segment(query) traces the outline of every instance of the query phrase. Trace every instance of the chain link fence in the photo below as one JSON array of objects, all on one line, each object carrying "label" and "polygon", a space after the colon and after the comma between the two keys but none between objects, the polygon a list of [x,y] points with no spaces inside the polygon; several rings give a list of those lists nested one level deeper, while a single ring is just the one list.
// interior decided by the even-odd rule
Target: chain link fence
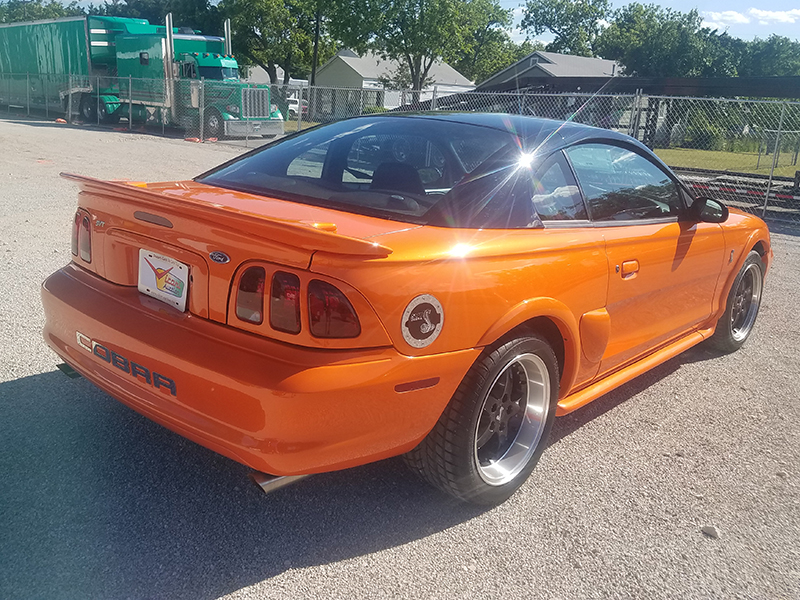
[{"label": "chain link fence", "polygon": [[629,95],[471,92],[440,94],[437,86],[423,91],[270,85],[184,78],[168,80],[65,75],[0,74],[0,114],[35,116],[85,124],[184,137],[192,141],[222,141],[252,147],[264,144],[264,140],[342,118],[391,111],[453,111],[508,113],[574,121],[631,135],[655,151],[696,193],[716,197],[730,205],[770,219],[800,225],[800,102],[672,97],[633,94]]}]

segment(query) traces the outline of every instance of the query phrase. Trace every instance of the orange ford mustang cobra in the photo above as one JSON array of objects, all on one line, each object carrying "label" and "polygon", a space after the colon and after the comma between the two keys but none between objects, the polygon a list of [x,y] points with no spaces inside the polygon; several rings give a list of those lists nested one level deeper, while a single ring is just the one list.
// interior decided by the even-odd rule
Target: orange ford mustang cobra
[{"label": "orange ford mustang cobra", "polygon": [[299,476],[349,467],[401,454],[427,481],[463,500],[486,504],[503,502],[525,481],[541,455],[554,420],[705,339],[727,352],[740,348],[753,328],[772,251],[767,226],[758,218],[693,195],[647,147],[624,135],[580,125],[506,115],[435,113],[354,118],[311,129],[248,153],[190,181],[147,184],[110,182],[70,175],[81,187],[72,234],[72,262],[44,281],[45,340],[71,367],[117,399],[164,426],[252,468],[266,490]]}]

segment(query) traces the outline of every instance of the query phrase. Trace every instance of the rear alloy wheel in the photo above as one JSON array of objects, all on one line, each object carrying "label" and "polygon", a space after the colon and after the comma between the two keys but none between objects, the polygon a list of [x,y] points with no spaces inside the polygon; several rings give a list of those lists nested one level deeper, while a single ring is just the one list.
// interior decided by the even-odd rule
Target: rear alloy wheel
[{"label": "rear alloy wheel", "polygon": [[745,261],[733,284],[727,300],[726,311],[719,320],[713,336],[709,339],[709,343],[719,350],[730,353],[739,349],[750,335],[758,314],[762,294],[764,266],[760,256],[757,251],[751,251]]},{"label": "rear alloy wheel", "polygon": [[539,460],[554,420],[559,387],[557,359],[547,342],[536,335],[512,340],[486,350],[467,374],[434,428],[418,446],[406,455],[406,463],[430,483],[462,500],[478,504],[491,505],[505,501],[523,484]]}]

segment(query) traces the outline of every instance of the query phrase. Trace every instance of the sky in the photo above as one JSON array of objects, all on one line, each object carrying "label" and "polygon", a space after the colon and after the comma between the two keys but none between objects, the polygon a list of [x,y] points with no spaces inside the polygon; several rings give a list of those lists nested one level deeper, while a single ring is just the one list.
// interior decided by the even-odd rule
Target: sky
[{"label": "sky", "polygon": [[[643,4],[653,3],[683,12],[696,8],[704,20],[704,26],[717,29],[721,32],[727,31],[729,35],[751,41],[755,37],[766,38],[773,33],[795,39],[800,39],[800,1],[772,0],[766,7],[752,0],[705,0],[701,2],[689,0],[674,0],[661,2],[657,0],[638,0]],[[500,4],[507,9],[514,9],[515,23],[519,24],[522,12],[520,5],[525,4],[520,0],[500,0]],[[517,42],[524,40],[526,35],[523,31],[515,30],[512,37]],[[552,35],[543,34],[537,38],[546,43],[552,39]],[[628,2],[612,1],[613,8],[620,8]]]}]

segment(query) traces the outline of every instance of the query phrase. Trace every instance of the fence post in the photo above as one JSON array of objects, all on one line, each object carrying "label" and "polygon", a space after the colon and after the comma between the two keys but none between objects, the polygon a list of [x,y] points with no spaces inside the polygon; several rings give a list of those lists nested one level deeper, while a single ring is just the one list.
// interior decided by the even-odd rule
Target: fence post
[{"label": "fence post", "polygon": [[95,87],[97,95],[97,106],[96,115],[97,125],[100,126],[100,101],[101,103],[100,97],[100,93],[99,76],[96,76],[96,85]]},{"label": "fence post", "polygon": [[638,111],[639,99],[639,91],[638,88],[635,92],[633,99],[629,121],[628,129],[626,133],[633,138],[633,134],[637,111]]},{"label": "fence post", "polygon": [[68,92],[67,107],[67,122],[72,125],[72,74],[70,73],[68,77],[68,87],[67,94]]},{"label": "fence post", "polygon": [[199,137],[202,143],[204,140],[204,97],[205,93],[204,88],[205,87],[204,78],[201,78],[200,82],[199,95]]},{"label": "fence post", "polygon": [[775,169],[777,165],[779,146],[786,109],[786,101],[782,105],[782,109],[777,133],[776,134],[776,140],[773,155],[773,159],[765,196],[764,204],[762,210],[762,218],[764,218],[766,213]]},{"label": "fence post", "polygon": [[27,115],[29,118],[30,114],[30,77],[29,72],[26,72],[26,87],[27,109]]},{"label": "fence post", "polygon": [[637,89],[636,94],[636,111],[634,124],[631,136],[638,140],[639,138],[639,132],[641,124],[641,119],[643,107],[643,97],[641,89]]},{"label": "fence post", "polygon": [[128,92],[129,108],[129,131],[132,130],[132,111],[133,113],[132,106],[132,77],[133,76],[129,75],[129,88]]},{"label": "fence post", "polygon": [[631,134],[632,124],[633,120],[633,116],[636,104],[636,95],[634,94],[631,106],[631,110],[630,115],[628,126],[626,133],[626,134],[630,136]]},{"label": "fence post", "polygon": [[296,130],[299,132],[302,128],[302,123],[303,101],[303,88],[298,86],[297,91],[298,102],[297,121],[297,126]]},{"label": "fence post", "polygon": [[438,87],[436,84],[433,89],[432,99],[431,104],[431,110],[436,111],[437,109],[437,105]]},{"label": "fence post", "polygon": [[[47,83],[43,83],[44,95],[44,101],[45,107],[46,117],[49,121],[49,87],[50,89],[49,80],[49,75],[47,75],[46,78]],[[39,77],[41,82],[45,81],[40,73]]]}]

